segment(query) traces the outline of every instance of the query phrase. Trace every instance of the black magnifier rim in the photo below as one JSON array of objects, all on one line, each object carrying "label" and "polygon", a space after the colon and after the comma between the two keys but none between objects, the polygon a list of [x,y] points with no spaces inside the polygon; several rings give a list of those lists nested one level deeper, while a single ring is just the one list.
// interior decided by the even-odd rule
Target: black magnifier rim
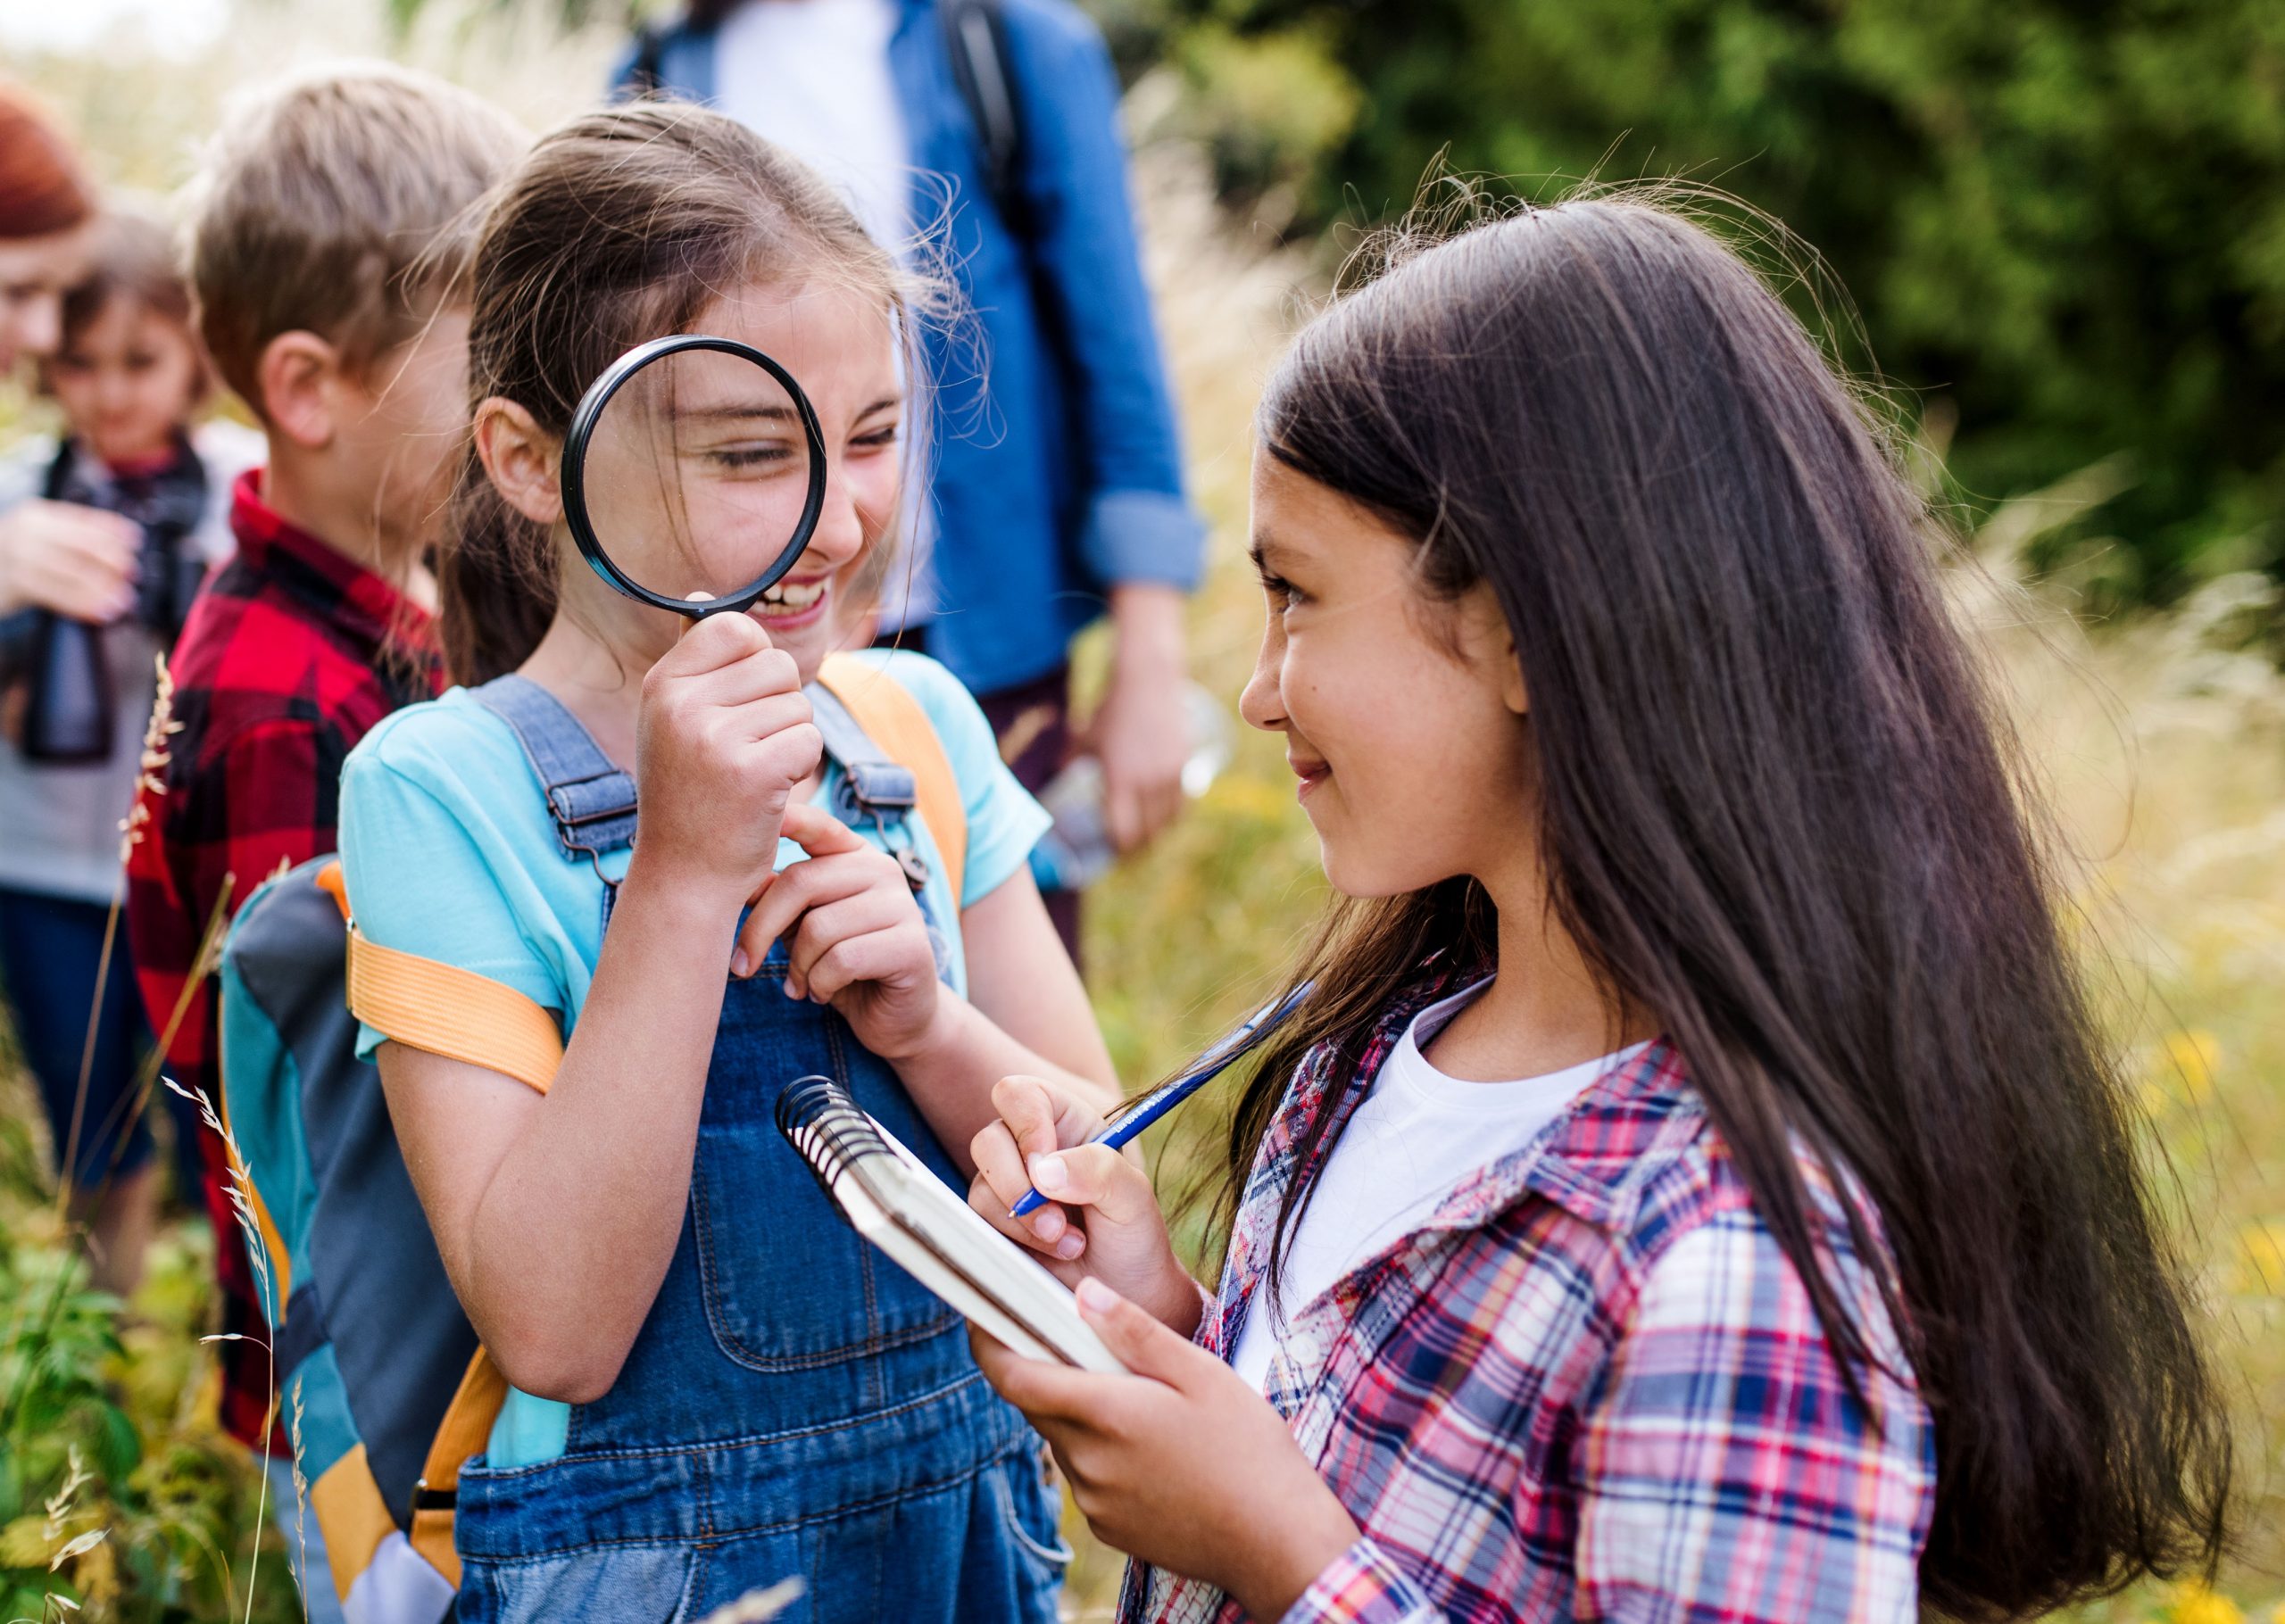
[{"label": "black magnifier rim", "polygon": [[[611,586],[635,601],[687,617],[747,610],[794,566],[807,548],[821,513],[827,480],[825,444],[819,422],[810,401],[792,375],[770,355],[740,341],[710,335],[679,334],[647,342],[624,353],[591,384],[575,409],[565,439],[560,481],[566,520],[583,559]],[[627,575],[610,557],[594,526],[586,504],[584,468],[589,440],[613,396],[639,369],[668,355],[686,351],[710,351],[740,358],[765,370],[788,393],[802,424],[810,460],[806,501],[790,538],[765,572],[747,585],[727,594],[703,601],[677,600],[652,590]]]}]

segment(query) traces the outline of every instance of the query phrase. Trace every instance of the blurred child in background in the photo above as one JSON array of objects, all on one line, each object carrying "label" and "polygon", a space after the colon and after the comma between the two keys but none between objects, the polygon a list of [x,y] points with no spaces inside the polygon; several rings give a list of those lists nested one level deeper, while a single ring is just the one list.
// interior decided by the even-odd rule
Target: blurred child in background
[{"label": "blurred child in background", "polygon": [[[236,553],[195,604],[172,663],[176,684],[166,762],[143,792],[141,838],[129,854],[129,926],[144,1002],[178,1082],[220,1105],[209,936],[271,871],[334,849],[340,768],[352,745],[389,710],[436,691],[433,582],[425,565],[465,424],[466,311],[459,291],[468,209],[505,170],[524,141],[510,120],[472,95],[427,77],[378,64],[332,70],[278,86],[235,112],[215,139],[194,183],[188,257],[202,335],[217,373],[262,425],[267,467],[242,476],[229,493]],[[221,1342],[224,1425],[284,1466],[284,1438],[274,1432],[264,1319],[219,1167],[208,1178],[224,1302],[222,1330],[253,1339]]]},{"label": "blurred child in background", "polygon": [[[21,357],[48,354],[59,342],[61,294],[81,273],[89,229],[96,213],[96,198],[72,144],[25,88],[0,78],[0,376],[13,371]],[[0,534],[0,608],[5,604],[10,559],[5,534]]]},{"label": "blurred child in background", "polygon": [[[156,690],[155,657],[170,647],[206,568],[231,551],[225,518],[230,484],[260,456],[259,435],[226,421],[190,427],[210,386],[167,228],[142,214],[114,212],[94,234],[87,277],[62,297],[58,349],[40,364],[41,383],[63,412],[65,435],[13,447],[0,468],[0,508],[48,504],[47,574],[96,602],[57,590],[0,619],[0,962],[15,1031],[46,1106],[60,1169],[87,1225],[96,1282],[120,1293],[134,1288],[162,1192],[144,1098],[132,1093],[139,1057],[149,1040],[112,909],[120,890],[120,842]],[[177,1175],[185,1198],[202,1202],[198,1118],[187,1109],[173,1112]]]}]

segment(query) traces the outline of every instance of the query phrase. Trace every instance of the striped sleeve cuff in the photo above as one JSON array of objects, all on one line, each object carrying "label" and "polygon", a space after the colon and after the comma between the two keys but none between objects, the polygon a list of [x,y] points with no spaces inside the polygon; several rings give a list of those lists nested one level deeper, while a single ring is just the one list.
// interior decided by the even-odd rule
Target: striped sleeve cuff
[{"label": "striped sleeve cuff", "polygon": [[1280,1624],[1442,1624],[1440,1617],[1418,1588],[1370,1537],[1361,1537],[1317,1578],[1300,1598],[1284,1615]]}]

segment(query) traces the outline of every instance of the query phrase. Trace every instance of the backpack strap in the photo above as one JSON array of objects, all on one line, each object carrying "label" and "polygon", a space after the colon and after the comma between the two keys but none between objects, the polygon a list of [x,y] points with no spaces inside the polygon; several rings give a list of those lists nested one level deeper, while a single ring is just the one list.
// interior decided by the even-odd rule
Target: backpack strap
[{"label": "backpack strap", "polygon": [[321,869],[316,882],[335,898],[347,927],[346,994],[350,1008],[360,1019],[412,1048],[497,1070],[544,1094],[563,1056],[562,1039],[555,1017],[525,994],[466,969],[371,942],[355,926],[338,861]]},{"label": "backpack strap", "polygon": [[[835,700],[875,749],[905,771],[911,783],[912,801],[935,844],[955,910],[962,904],[968,831],[965,804],[956,775],[935,727],[917,699],[886,671],[852,654],[840,652],[827,657],[818,671],[818,685]],[[836,752],[853,783],[858,773]],[[814,692],[821,733],[825,728],[824,715]]]},{"label": "backpack strap", "polygon": [[1034,234],[1031,212],[1023,193],[1021,173],[1026,131],[1010,62],[1001,0],[943,0],[938,13],[955,86],[976,130],[985,187],[1007,231],[1019,241],[1029,241]]},{"label": "backpack strap", "polygon": [[486,1449],[489,1434],[508,1394],[506,1381],[484,1348],[478,1346],[433,1439],[424,1472],[415,1492],[410,1544],[457,1589],[462,1575],[453,1537],[456,1509],[457,1481],[462,1463]]},{"label": "backpack strap", "polygon": [[663,67],[665,30],[662,25],[653,22],[642,25],[636,30],[634,53],[628,66],[622,87],[632,95],[639,97],[661,94],[664,87]]}]

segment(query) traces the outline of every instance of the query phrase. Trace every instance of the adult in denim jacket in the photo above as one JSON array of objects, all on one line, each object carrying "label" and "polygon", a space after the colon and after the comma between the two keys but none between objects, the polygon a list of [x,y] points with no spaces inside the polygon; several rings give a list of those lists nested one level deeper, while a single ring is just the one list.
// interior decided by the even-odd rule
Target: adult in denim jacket
[{"label": "adult in denim jacket", "polygon": [[[1113,679],[1089,742],[1104,763],[1111,832],[1123,847],[1140,844],[1176,812],[1184,752],[1182,597],[1201,574],[1202,527],[1185,499],[1172,402],[1139,261],[1111,62],[1096,27],[1067,0],[1002,0],[1001,37],[1021,123],[1020,224],[1004,219],[985,184],[980,136],[956,85],[936,0],[880,0],[888,70],[913,175],[908,219],[927,224],[953,199],[947,248],[989,351],[984,369],[931,335],[940,441],[935,489],[934,615],[915,636],[983,700],[1029,788],[1052,775],[1064,756],[1068,648],[1078,630],[1109,609],[1115,628]],[[757,22],[734,0],[713,0],[628,54],[617,79],[623,90],[654,76],[658,88],[742,114],[737,87],[721,81],[727,37]],[[847,64],[770,61],[771,76],[812,73],[822,87],[847,83]],[[778,14],[822,0],[745,0]]]}]

